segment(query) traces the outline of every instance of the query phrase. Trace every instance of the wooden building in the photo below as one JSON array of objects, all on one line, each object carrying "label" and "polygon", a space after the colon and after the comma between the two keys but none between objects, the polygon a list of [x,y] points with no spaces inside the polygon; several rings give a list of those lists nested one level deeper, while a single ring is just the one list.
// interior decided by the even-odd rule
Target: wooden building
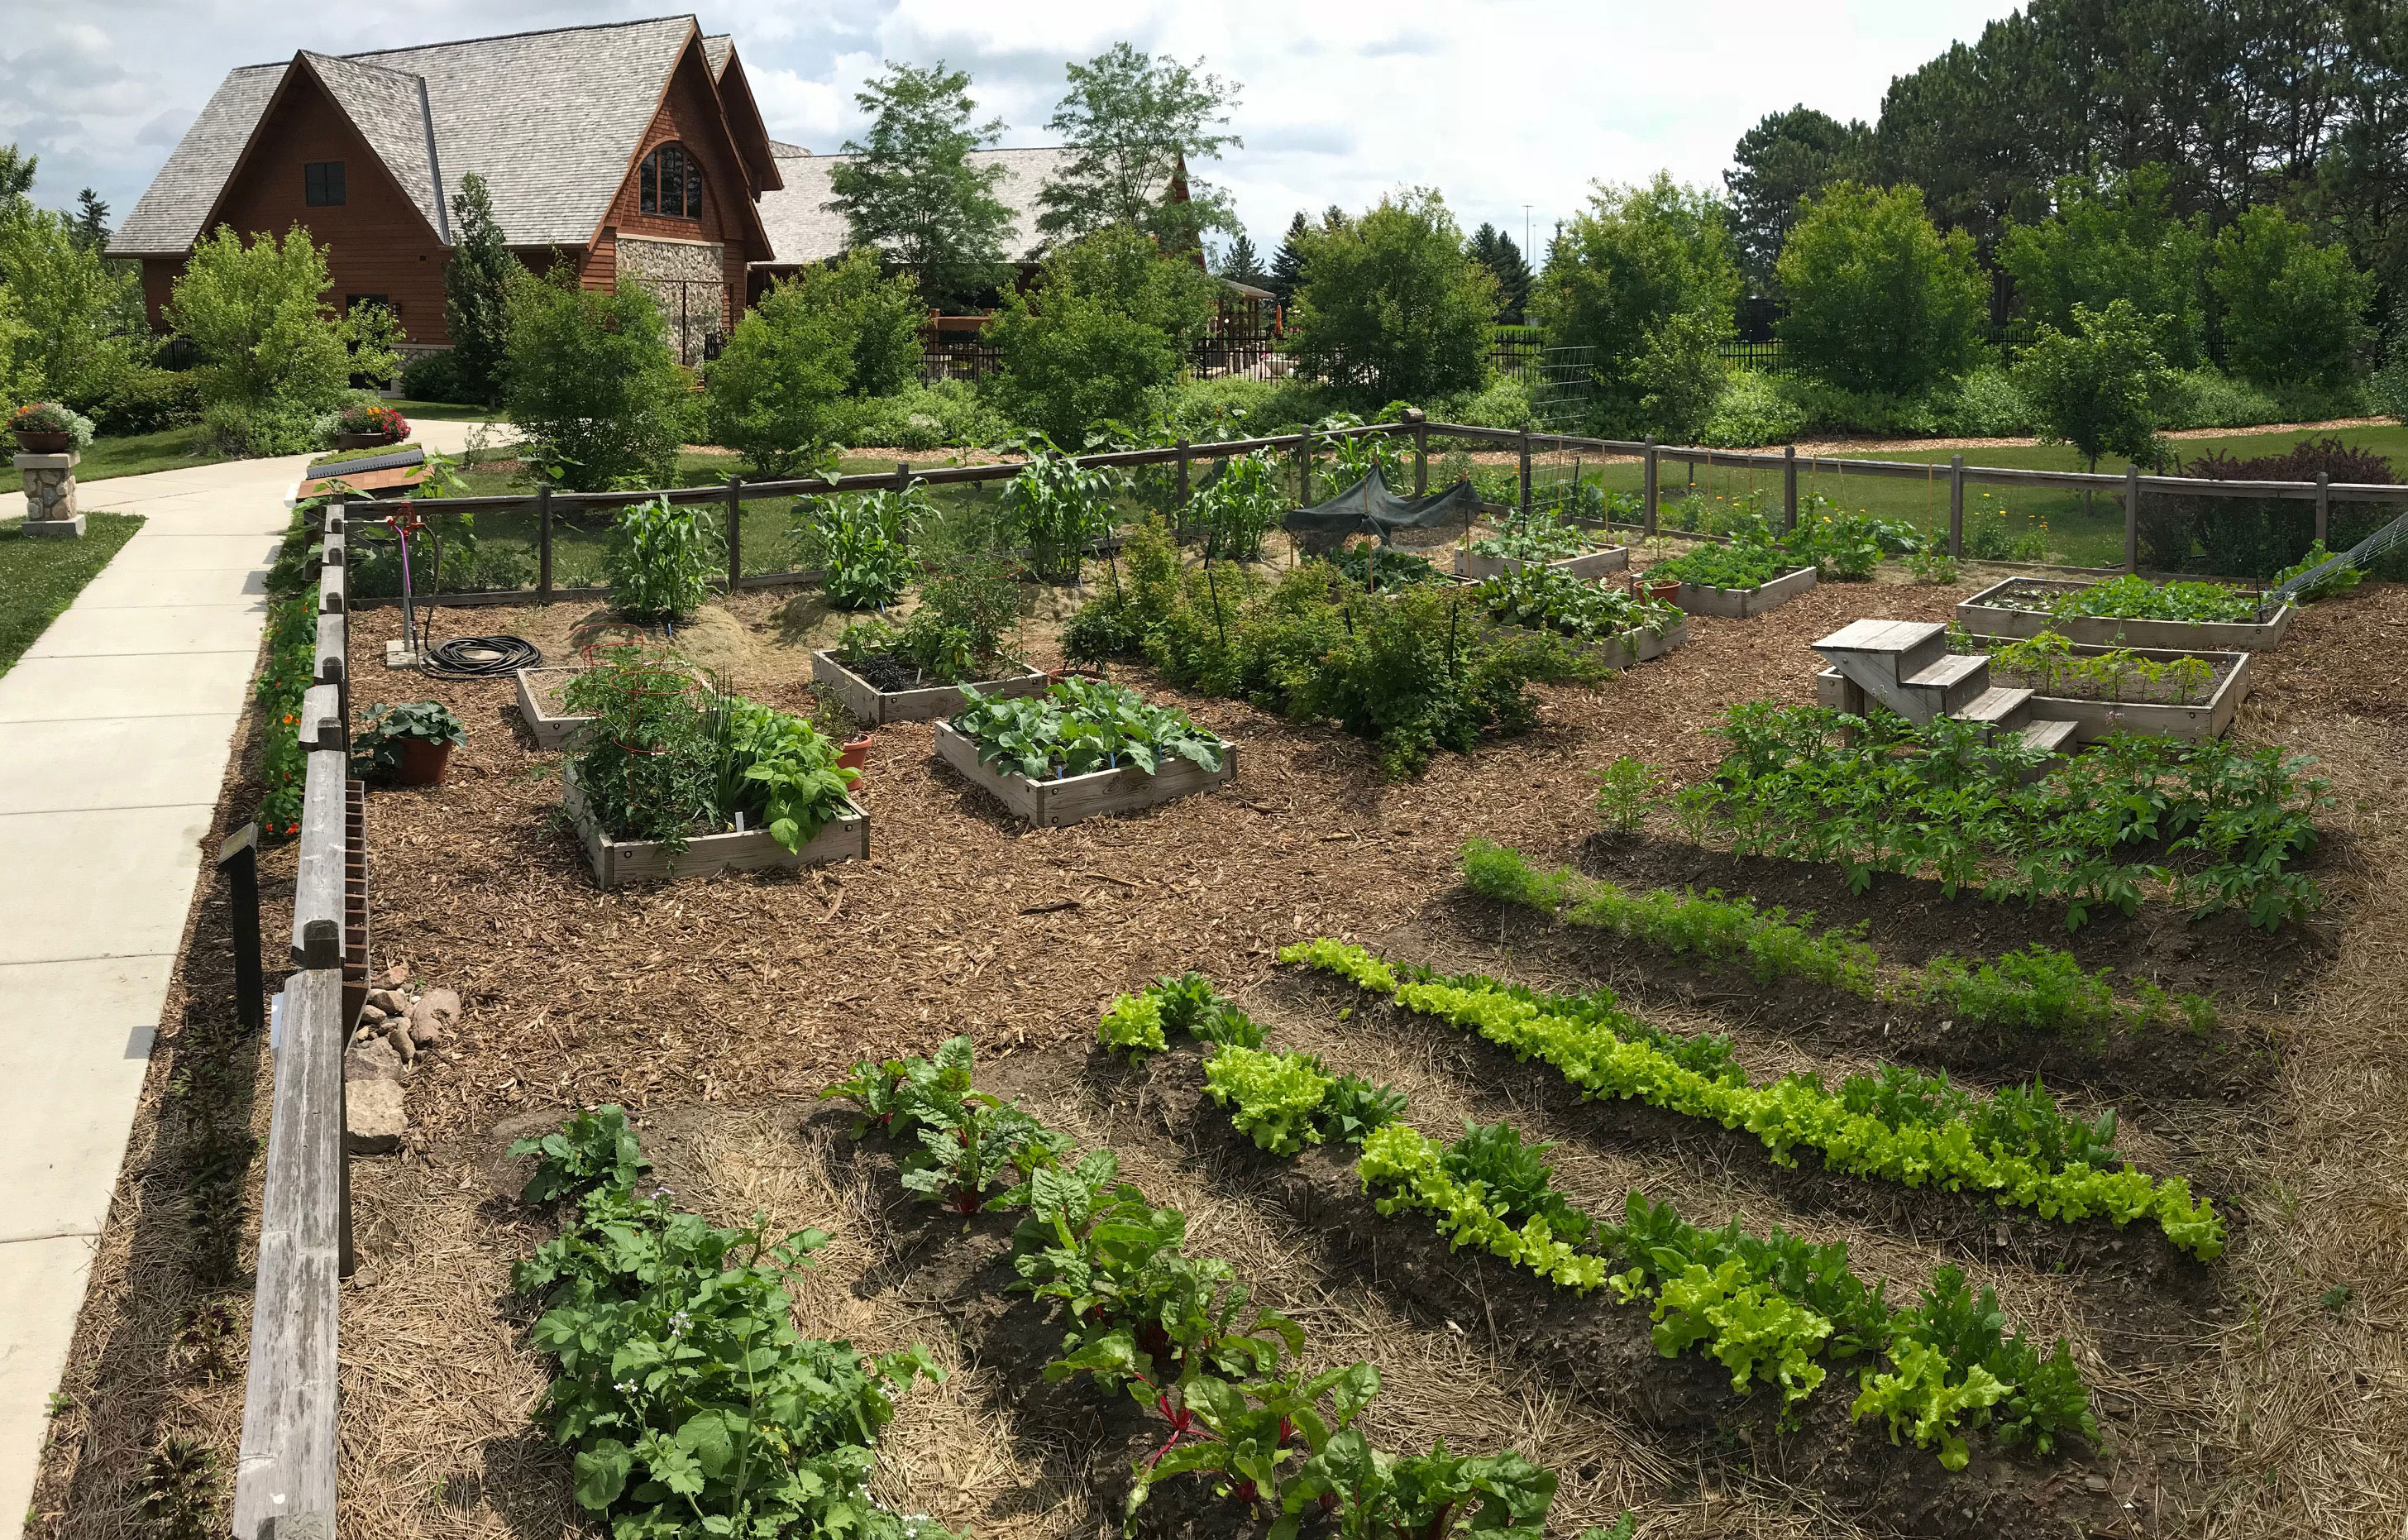
[{"label": "wooden building", "polygon": [[691,15],[337,56],[300,50],[289,61],[230,72],[110,243],[109,254],[141,260],[146,303],[155,325],[195,242],[222,225],[247,237],[304,226],[329,252],[333,304],[377,299],[394,309],[413,351],[448,345],[441,276],[453,241],[451,199],[470,172],[485,180],[504,237],[532,268],[571,264],[587,288],[609,288],[624,277],[644,285],[662,305],[681,357],[698,361],[708,338],[730,328],[747,299],[749,273],[774,257],[759,200],[782,189],[781,168],[730,37],[705,36]]}]

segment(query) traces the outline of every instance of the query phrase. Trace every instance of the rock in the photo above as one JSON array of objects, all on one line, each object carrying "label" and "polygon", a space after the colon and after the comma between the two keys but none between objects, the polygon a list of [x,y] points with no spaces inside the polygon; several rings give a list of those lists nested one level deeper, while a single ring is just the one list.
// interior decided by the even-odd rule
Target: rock
[{"label": "rock", "polygon": [[389,1019],[390,1014],[379,1004],[371,1002],[363,1004],[360,1013],[360,1020],[365,1024],[376,1024]]},{"label": "rock", "polygon": [[438,1015],[446,1025],[458,1019],[462,1010],[462,1001],[456,992],[447,987],[440,987],[425,991],[413,1009],[423,1009]]},{"label": "rock", "polygon": [[347,1084],[383,1080],[398,1085],[402,1072],[402,1060],[388,1038],[379,1037],[351,1048],[345,1053],[344,1074]]},{"label": "rock", "polygon": [[411,1008],[409,1014],[410,1033],[420,1047],[433,1046],[442,1042],[451,1028],[457,1022],[462,1008],[457,993],[446,987],[429,990]]},{"label": "rock", "polygon": [[2085,1476],[2084,1483],[2086,1489],[2093,1492],[2104,1492],[2109,1490],[2110,1484],[2106,1477],[2097,1474],[2091,1474]]},{"label": "rock", "polygon": [[384,1040],[404,1066],[410,1064],[417,1058],[417,1049],[406,1026],[396,1024]]},{"label": "rock", "polygon": [[389,966],[381,980],[387,988],[399,989],[407,986],[409,976],[408,971],[406,965],[397,962]]},{"label": "rock", "polygon": [[408,1026],[408,1035],[420,1049],[431,1049],[442,1043],[446,1037],[441,1024],[421,1008],[414,1009]]},{"label": "rock", "polygon": [[402,1087],[395,1081],[374,1079],[352,1082],[346,1087],[346,1153],[357,1155],[389,1154],[398,1150],[407,1126]]},{"label": "rock", "polygon": [[407,1014],[408,1006],[389,988],[377,988],[369,991],[366,997],[366,1008],[372,1008],[380,1012],[381,1017],[400,1016]]}]

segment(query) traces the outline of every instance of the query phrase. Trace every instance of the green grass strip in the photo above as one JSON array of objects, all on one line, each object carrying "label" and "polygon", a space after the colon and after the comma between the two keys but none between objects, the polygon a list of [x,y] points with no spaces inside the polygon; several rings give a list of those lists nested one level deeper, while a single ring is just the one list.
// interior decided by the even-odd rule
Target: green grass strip
[{"label": "green grass strip", "polygon": [[86,533],[80,540],[28,536],[22,519],[0,525],[0,674],[5,674],[143,525],[142,516],[107,512],[88,513]]},{"label": "green grass strip", "polygon": [[1853,1175],[1984,1193],[2003,1206],[2032,1209],[2044,1218],[2075,1221],[2103,1214],[2120,1227],[2138,1217],[2153,1219],[2174,1245],[2204,1261],[2221,1254],[2224,1222],[2208,1200],[2194,1201],[2183,1177],[2156,1179],[2128,1165],[2111,1173],[2077,1160],[2056,1168],[2024,1155],[1982,1147],[1965,1119],[1894,1124],[1854,1111],[1813,1081],[1792,1077],[1764,1087],[1702,1075],[1650,1043],[1612,1029],[1612,1012],[1594,1011],[1583,1021],[1557,1015],[1505,986],[1466,987],[1465,981],[1405,982],[1383,961],[1363,949],[1324,938],[1281,949],[1281,962],[1304,964],[1394,998],[1401,1006],[1462,1027],[1526,1059],[1540,1058],[1589,1097],[1631,1099],[1756,1134],[1779,1164],[1794,1163],[1793,1150],[1802,1145],[1819,1151],[1828,1169]]},{"label": "green grass strip", "polygon": [[1466,844],[1459,857],[1468,886],[1479,894],[1679,954],[1744,965],[1760,984],[1798,979],[1885,1003],[1936,1006],[1964,1023],[2041,1030],[2135,1029],[2179,1021],[2202,1033],[2216,1022],[2214,1001],[2200,994],[2169,992],[2140,980],[2130,1000],[2119,1000],[2105,969],[2089,972],[2069,953],[2034,944],[1981,963],[1938,955],[1925,966],[1884,965],[1874,948],[1851,930],[1809,931],[1780,907],[1760,908],[1750,900],[1665,889],[1633,892],[1565,868],[1541,871],[1512,848],[1477,838]]}]

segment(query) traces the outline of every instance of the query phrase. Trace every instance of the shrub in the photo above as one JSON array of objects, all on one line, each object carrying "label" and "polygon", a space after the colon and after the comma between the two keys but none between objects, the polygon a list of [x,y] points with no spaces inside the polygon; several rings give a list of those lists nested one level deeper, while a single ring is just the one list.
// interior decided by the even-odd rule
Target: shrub
[{"label": "shrub", "polygon": [[406,397],[414,400],[445,403],[460,402],[466,392],[452,348],[412,354],[403,365],[400,385]]},{"label": "shrub", "polygon": [[1971,437],[2013,437],[2034,431],[2035,420],[2032,406],[2009,369],[1997,365],[1982,365],[1967,372],[1956,382],[1956,398],[1945,410],[1943,429],[1950,434]]},{"label": "shrub", "polygon": [[2276,396],[2213,367],[2172,372],[2164,381],[2164,396],[2157,407],[2161,425],[2170,430],[2207,427],[2238,427],[2288,421],[2286,406]]},{"label": "shrub", "polygon": [[2350,378],[2368,333],[2364,316],[2375,290],[2372,276],[2356,266],[2343,245],[2317,246],[2307,226],[2272,205],[2262,204],[2243,211],[2237,222],[2218,237],[2210,281],[2225,309],[2222,324],[2227,359],[2241,376],[2264,386],[2336,386]]},{"label": "shrub", "polygon": [[688,619],[698,610],[725,557],[720,534],[706,523],[707,515],[695,506],[674,506],[660,497],[622,510],[610,530],[605,559],[611,606],[622,613],[642,621]]},{"label": "shrub", "polygon": [[839,405],[835,433],[841,442],[857,446],[882,446],[919,452],[943,447],[996,445],[1014,436],[1015,428],[1007,415],[966,381],[945,380],[924,386],[913,382],[889,396],[846,400]]},{"label": "shrub", "polygon": [[1126,226],[1111,226],[1068,246],[1051,257],[1034,292],[1010,294],[987,330],[1005,360],[993,388],[1016,420],[1061,443],[1077,445],[1106,421],[1140,424],[1161,404],[1184,366],[1183,343],[1203,331],[1212,310],[1213,281],[1192,265],[1162,254],[1144,236]]},{"label": "shrub", "polygon": [[0,211],[0,271],[25,329],[11,342],[0,346],[0,378],[10,374],[7,354],[13,353],[25,377],[25,390],[42,389],[82,410],[94,410],[119,390],[135,367],[144,332],[139,280],[130,263],[107,261],[95,243],[79,239],[73,221],[62,213],[30,207],[21,198]]},{"label": "shrub", "polygon": [[108,394],[93,403],[92,411],[98,429],[111,436],[146,435],[198,421],[202,409],[197,379],[192,371],[172,371],[145,366],[129,368]]},{"label": "shrub", "polygon": [[2045,441],[2068,444],[2086,457],[2094,471],[2102,453],[2112,453],[2136,464],[2156,459],[2156,398],[2162,394],[2165,369],[2151,339],[2156,329],[2127,300],[2118,297],[2100,311],[2077,302],[2072,308],[2072,335],[2045,324],[2014,368],[2014,381],[2030,404]]},{"label": "shrub", "polygon": [[398,361],[384,344],[391,318],[378,307],[375,315],[335,316],[322,299],[331,284],[325,252],[297,225],[280,240],[264,234],[247,247],[229,226],[196,243],[184,273],[176,281],[165,316],[174,328],[192,340],[200,362],[195,371],[206,422],[219,443],[254,456],[314,449],[317,418],[343,404],[354,373],[389,378]]},{"label": "shrub", "polygon": [[764,476],[783,477],[814,461],[838,434],[847,416],[837,403],[847,395],[880,396],[898,391],[915,376],[920,357],[919,329],[925,313],[910,279],[881,277],[876,254],[858,249],[837,263],[811,267],[778,282],[739,319],[723,354],[709,369],[709,419],[714,441],[742,452]]},{"label": "shrub", "polygon": [[1646,351],[1632,370],[1632,380],[1646,391],[1639,404],[1640,419],[1650,432],[1676,443],[1691,442],[1713,417],[1716,405],[1728,385],[1729,374],[1719,354],[1719,344],[1728,328],[1700,314],[1690,312],[1669,316],[1648,334]]},{"label": "shrub", "polygon": [[[2159,564],[2170,570],[2189,558],[2194,537],[2204,550],[2207,571],[2265,582],[2300,560],[2314,540],[2313,505],[2299,500],[2165,497],[2143,499],[2143,533],[2154,562],[2179,550],[2179,559]],[[2184,476],[2222,481],[2314,481],[2320,471],[2338,483],[2392,484],[2394,478],[2388,457],[2329,436],[2321,439],[2300,439],[2288,452],[2242,461],[2214,451],[2181,467]],[[2395,505],[2338,502],[2331,509],[2329,535],[2335,549],[2348,549],[2397,515]],[[2380,574],[2399,570],[2408,558],[2395,553],[2376,564]]]},{"label": "shrub", "polygon": [[1466,253],[1462,232],[1437,191],[1426,188],[1386,197],[1362,217],[1308,237],[1289,324],[1301,369],[1378,398],[1425,398],[1444,392],[1476,388],[1485,376],[1497,295],[1496,278]]},{"label": "shrub", "polygon": [[1986,317],[1987,285],[1975,266],[1971,237],[1960,229],[1942,237],[1926,214],[1921,190],[1905,183],[1885,191],[1843,181],[1807,203],[1779,258],[1777,277],[1787,306],[1779,333],[1798,364],[1820,378],[1851,389],[1914,395],[1969,367],[1976,359]]},{"label": "shrub", "polygon": [[1748,448],[1791,442],[1806,430],[1806,417],[1779,377],[1754,370],[1734,370],[1713,412],[1699,431],[1699,443],[1712,447]]},{"label": "shrub", "polygon": [[525,457],[558,484],[578,491],[602,490],[619,483],[666,481],[681,440],[689,399],[688,375],[671,358],[663,317],[651,296],[630,281],[610,293],[578,288],[574,270],[565,266],[544,279],[522,278],[510,290],[509,338],[505,359],[505,405],[526,438]]},{"label": "shrub", "polygon": [[2204,325],[2201,300],[2208,245],[2206,215],[2183,220],[2174,214],[2164,166],[2142,166],[2113,179],[2068,177],[2057,183],[2055,213],[2035,224],[2009,222],[1998,247],[1999,265],[2012,275],[2028,322],[2069,335],[2079,331],[2078,308],[2102,311],[2119,299],[2129,304],[2154,352],[2174,367],[2190,367],[2200,363]]}]

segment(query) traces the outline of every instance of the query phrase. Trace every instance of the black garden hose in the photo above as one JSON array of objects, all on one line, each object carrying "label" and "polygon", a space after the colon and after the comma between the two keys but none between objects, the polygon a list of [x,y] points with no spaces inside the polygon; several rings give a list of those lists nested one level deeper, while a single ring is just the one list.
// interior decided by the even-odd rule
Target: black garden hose
[{"label": "black garden hose", "polygon": [[497,634],[494,636],[455,638],[426,648],[420,670],[428,677],[448,680],[472,680],[508,677],[520,669],[541,667],[543,660],[540,651],[523,638]]}]

